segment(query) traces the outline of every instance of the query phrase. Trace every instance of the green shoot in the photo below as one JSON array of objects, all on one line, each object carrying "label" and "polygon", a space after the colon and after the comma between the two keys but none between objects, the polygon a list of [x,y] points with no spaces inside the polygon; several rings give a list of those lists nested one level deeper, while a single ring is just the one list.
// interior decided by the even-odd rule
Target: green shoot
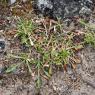
[{"label": "green shoot", "polygon": [[19,19],[17,26],[17,34],[14,36],[17,37],[17,36],[20,37],[21,43],[26,45],[29,46],[33,46],[34,44],[32,40],[31,36],[35,28],[35,26],[31,20]]},{"label": "green shoot", "polygon": [[88,31],[85,35],[84,42],[85,43],[90,45],[94,47],[95,47],[95,33],[91,32],[88,33]]},{"label": "green shoot", "polygon": [[23,53],[21,54],[18,56],[19,55],[16,56],[12,54],[8,55],[9,57],[17,59],[20,59],[21,61],[18,65],[18,63],[10,66],[6,71],[8,73],[12,72],[13,71],[22,64],[28,65],[27,66],[30,73],[32,72],[31,69],[30,63],[31,65],[33,61],[32,57],[31,59],[30,59],[28,54],[24,53]]}]

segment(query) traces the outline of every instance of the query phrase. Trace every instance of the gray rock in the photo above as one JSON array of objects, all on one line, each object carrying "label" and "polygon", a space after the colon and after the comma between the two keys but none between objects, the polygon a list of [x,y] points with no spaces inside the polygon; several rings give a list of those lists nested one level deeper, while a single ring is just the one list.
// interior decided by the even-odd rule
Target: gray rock
[{"label": "gray rock", "polygon": [[5,48],[5,41],[2,39],[0,39],[0,52],[3,52]]},{"label": "gray rock", "polygon": [[38,8],[39,12],[40,10],[42,14],[50,16],[55,18],[59,18],[64,19],[65,18],[69,18],[79,15],[77,16],[82,15],[90,15],[93,5],[93,4],[92,0],[36,0],[36,4]]},{"label": "gray rock", "polygon": [[11,5],[12,4],[16,2],[16,0],[10,0]]}]

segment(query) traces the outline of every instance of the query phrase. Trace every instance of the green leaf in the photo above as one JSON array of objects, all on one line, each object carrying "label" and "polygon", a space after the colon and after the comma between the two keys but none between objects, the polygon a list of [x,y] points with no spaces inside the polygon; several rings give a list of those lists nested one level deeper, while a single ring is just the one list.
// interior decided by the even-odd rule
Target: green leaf
[{"label": "green leaf", "polygon": [[42,83],[41,77],[39,75],[36,81],[36,87],[39,89],[41,87]]},{"label": "green leaf", "polygon": [[30,73],[32,73],[32,71],[30,65],[28,61],[25,62],[27,66]]},{"label": "green leaf", "polygon": [[59,53],[59,57],[64,58],[64,59],[68,57],[69,57],[70,53],[68,50],[65,49],[60,52]]},{"label": "green leaf", "polygon": [[6,73],[9,73],[15,71],[13,70],[17,70],[15,69],[21,64],[12,64],[6,71]]},{"label": "green leaf", "polygon": [[51,77],[48,71],[44,70],[44,72],[47,77]]}]

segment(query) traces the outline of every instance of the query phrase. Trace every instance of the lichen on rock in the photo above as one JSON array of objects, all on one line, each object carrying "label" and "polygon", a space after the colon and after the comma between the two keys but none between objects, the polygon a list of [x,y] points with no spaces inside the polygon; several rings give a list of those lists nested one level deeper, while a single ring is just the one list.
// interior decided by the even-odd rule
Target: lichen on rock
[{"label": "lichen on rock", "polygon": [[85,15],[87,16],[90,15],[93,8],[93,1],[91,0],[36,0],[36,4],[38,9],[42,14],[46,16],[50,16],[56,18],[62,18],[60,19],[68,18],[76,16]]}]

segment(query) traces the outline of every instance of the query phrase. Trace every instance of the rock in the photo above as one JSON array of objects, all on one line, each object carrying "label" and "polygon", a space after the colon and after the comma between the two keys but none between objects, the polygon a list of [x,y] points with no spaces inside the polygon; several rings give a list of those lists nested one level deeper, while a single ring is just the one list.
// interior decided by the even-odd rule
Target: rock
[{"label": "rock", "polygon": [[4,70],[4,68],[2,64],[0,64],[0,74],[2,74]]},{"label": "rock", "polygon": [[10,44],[7,40],[6,41],[4,37],[0,37],[0,59],[4,59],[6,54],[6,53],[10,51],[9,48],[10,50]]},{"label": "rock", "polygon": [[93,7],[93,3],[92,0],[36,0],[36,4],[38,9],[43,15],[52,17],[57,18],[62,18],[60,19],[75,17],[73,16],[87,15],[87,16],[91,14],[91,11]]},{"label": "rock", "polygon": [[5,48],[5,41],[1,39],[0,40],[0,52],[3,52]]},{"label": "rock", "polygon": [[12,4],[16,2],[16,0],[10,0],[11,5]]}]

